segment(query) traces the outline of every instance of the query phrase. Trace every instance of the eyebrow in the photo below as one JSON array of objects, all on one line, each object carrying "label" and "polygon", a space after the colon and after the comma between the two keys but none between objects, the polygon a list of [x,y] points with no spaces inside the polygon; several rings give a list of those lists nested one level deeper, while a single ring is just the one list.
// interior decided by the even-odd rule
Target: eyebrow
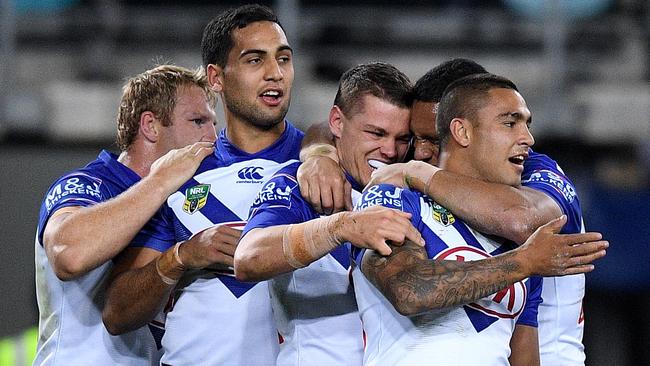
[{"label": "eyebrow", "polygon": [[[523,119],[523,115],[521,113],[517,112],[505,112],[498,115],[499,118],[504,117],[512,117],[516,119]],[[527,123],[532,123],[532,113],[527,120]]]},{"label": "eyebrow", "polygon": [[[241,52],[239,58],[242,58],[250,54],[255,54],[264,55],[268,54],[268,52],[264,50],[260,49],[248,49]],[[293,49],[289,46],[287,45],[283,45],[277,48],[277,52],[281,52],[287,50],[293,53]]]}]

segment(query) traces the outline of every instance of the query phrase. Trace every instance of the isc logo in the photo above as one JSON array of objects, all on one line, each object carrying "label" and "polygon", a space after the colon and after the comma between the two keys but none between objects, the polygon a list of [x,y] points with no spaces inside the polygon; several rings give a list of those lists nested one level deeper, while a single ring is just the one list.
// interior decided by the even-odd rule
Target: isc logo
[{"label": "isc logo", "polygon": [[264,177],[259,173],[259,171],[264,169],[261,167],[257,167],[253,166],[251,167],[245,167],[238,171],[238,176],[240,179],[249,180],[260,180]]}]

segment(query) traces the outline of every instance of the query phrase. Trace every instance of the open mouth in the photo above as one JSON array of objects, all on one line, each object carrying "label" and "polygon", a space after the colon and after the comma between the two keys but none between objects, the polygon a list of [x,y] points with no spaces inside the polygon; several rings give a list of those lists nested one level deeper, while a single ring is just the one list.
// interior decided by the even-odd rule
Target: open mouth
[{"label": "open mouth", "polygon": [[283,95],[283,91],[276,89],[269,89],[260,94],[260,96],[265,103],[271,105],[275,105],[279,104]]},{"label": "open mouth", "polygon": [[368,164],[374,169],[378,169],[389,164],[386,163],[378,160],[370,159],[372,160],[368,160]]},{"label": "open mouth", "polygon": [[513,156],[508,159],[511,163],[518,165],[523,165],[526,159],[527,159],[527,155],[523,154],[519,154]]}]

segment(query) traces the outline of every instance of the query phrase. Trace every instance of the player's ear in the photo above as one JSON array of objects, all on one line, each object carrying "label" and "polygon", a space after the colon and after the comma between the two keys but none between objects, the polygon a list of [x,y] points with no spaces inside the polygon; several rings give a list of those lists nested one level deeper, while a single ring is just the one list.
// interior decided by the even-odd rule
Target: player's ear
[{"label": "player's ear", "polygon": [[472,125],[470,121],[466,119],[462,118],[454,118],[450,123],[450,128],[451,138],[462,147],[468,147],[471,141],[472,129]]},{"label": "player's ear", "polygon": [[222,92],[224,83],[223,80],[223,70],[220,66],[213,64],[208,64],[206,68],[206,72],[207,80],[209,85],[213,90],[217,92]]},{"label": "player's ear", "polygon": [[146,141],[152,142],[156,142],[158,139],[159,129],[161,125],[157,118],[155,116],[153,112],[149,111],[144,111],[140,116],[140,132]]},{"label": "player's ear", "polygon": [[344,126],[343,113],[337,105],[333,105],[330,111],[329,116],[328,124],[332,133],[336,138],[340,138],[342,134],[343,124]]}]

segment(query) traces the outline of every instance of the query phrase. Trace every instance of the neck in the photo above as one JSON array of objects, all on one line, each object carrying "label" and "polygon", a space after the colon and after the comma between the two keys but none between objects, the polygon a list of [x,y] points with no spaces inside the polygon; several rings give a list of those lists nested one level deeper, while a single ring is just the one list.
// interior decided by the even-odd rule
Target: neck
[{"label": "neck", "polygon": [[479,179],[483,179],[472,167],[469,163],[470,160],[466,158],[464,153],[466,149],[462,148],[455,148],[445,148],[440,151],[439,158],[439,167],[447,171]]},{"label": "neck", "polygon": [[120,154],[117,160],[124,165],[132,170],[141,177],[144,177],[149,174],[150,168],[154,161],[162,155],[156,152],[154,148],[150,146],[144,146],[136,142]]},{"label": "neck", "polygon": [[270,146],[279,139],[286,127],[284,121],[268,129],[262,129],[244,121],[228,116],[226,126],[226,136],[230,142],[243,151],[250,154],[256,153]]}]

